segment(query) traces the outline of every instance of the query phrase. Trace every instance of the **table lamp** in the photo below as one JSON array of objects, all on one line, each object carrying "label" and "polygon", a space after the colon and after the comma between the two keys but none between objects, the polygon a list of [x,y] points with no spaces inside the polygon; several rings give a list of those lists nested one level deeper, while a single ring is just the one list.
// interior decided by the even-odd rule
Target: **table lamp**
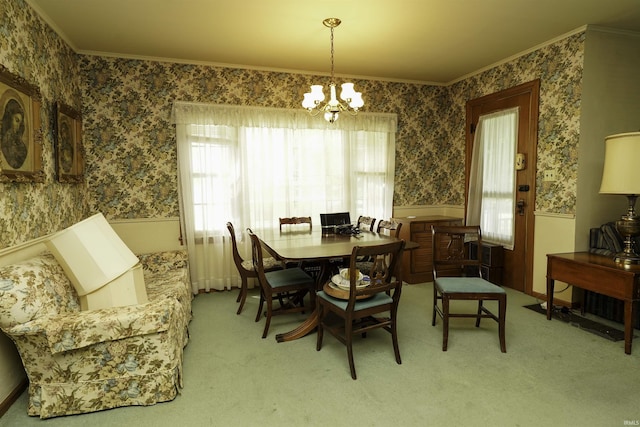
[{"label": "table lamp", "polygon": [[635,205],[637,197],[640,193],[640,175],[638,171],[640,167],[640,132],[611,135],[605,138],[605,158],[600,194],[613,194],[626,195],[628,199],[628,211],[616,223],[616,228],[624,240],[623,251],[615,254],[614,261],[625,266],[640,264],[640,256],[637,254],[633,238],[640,235],[640,219],[635,212]]},{"label": "table lamp", "polygon": [[74,286],[80,298],[81,309],[88,310],[108,307],[139,304],[147,302],[147,298],[141,266],[138,259],[120,238],[100,212],[55,234],[46,242],[46,246],[52,252]]}]

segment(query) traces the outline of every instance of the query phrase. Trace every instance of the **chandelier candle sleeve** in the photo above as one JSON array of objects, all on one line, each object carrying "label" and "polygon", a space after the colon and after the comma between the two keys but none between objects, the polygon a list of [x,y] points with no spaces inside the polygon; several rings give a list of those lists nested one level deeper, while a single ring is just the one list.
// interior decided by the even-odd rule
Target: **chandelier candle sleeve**
[{"label": "chandelier candle sleeve", "polygon": [[346,103],[343,103],[338,100],[334,75],[334,28],[340,25],[341,21],[336,18],[328,18],[323,21],[323,24],[331,29],[331,65],[330,98],[326,103],[322,104],[325,99],[322,85],[312,85],[310,92],[304,94],[302,105],[313,117],[323,111],[325,120],[333,124],[339,117],[339,113],[345,111],[355,116],[364,103],[361,92],[355,91],[353,83],[345,83],[341,85],[340,99]]}]

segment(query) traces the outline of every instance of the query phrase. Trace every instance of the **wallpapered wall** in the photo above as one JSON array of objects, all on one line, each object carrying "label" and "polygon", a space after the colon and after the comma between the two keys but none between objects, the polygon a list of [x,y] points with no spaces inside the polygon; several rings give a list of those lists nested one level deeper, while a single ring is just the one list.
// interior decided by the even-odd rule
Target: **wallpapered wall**
[{"label": "wallpapered wall", "polygon": [[55,179],[54,142],[51,120],[54,102],[62,102],[80,111],[82,105],[80,83],[77,77],[79,73],[79,64],[77,56],[37,15],[23,0],[0,0],[0,63],[12,73],[18,75],[39,88],[42,97],[41,122],[36,125],[43,129],[43,166],[46,178],[44,183],[0,183],[0,248],[11,246],[24,241],[62,229],[84,218],[88,210],[88,190],[85,184],[60,184]]},{"label": "wallpapered wall", "polygon": [[[0,247],[9,246],[63,228],[95,211],[102,211],[108,219],[174,217],[178,215],[175,131],[169,120],[172,102],[176,100],[300,109],[300,100],[310,84],[327,77],[138,60],[76,55],[48,28],[22,0],[0,0],[0,63],[39,86],[43,92],[44,160],[47,181],[43,184],[0,184]],[[540,124],[538,148],[538,170],[553,166],[561,175],[557,183],[542,185],[538,175],[536,210],[572,214],[575,207],[577,150],[584,33],[579,33],[447,87],[365,80],[353,81],[366,99],[364,111],[398,113],[395,206],[435,205],[462,205],[464,201],[464,130],[466,101],[535,79],[541,78]],[[77,108],[82,105],[84,140],[86,152],[86,186],[55,183],[53,160],[53,140],[50,123],[52,103],[59,99]]]},{"label": "wallpapered wall", "polygon": [[[303,75],[88,56],[80,58],[83,76],[85,140],[90,151],[87,156],[92,209],[101,211],[111,218],[178,216],[174,127],[168,121],[174,100],[285,108],[300,108],[300,101],[311,83],[322,78]],[[553,167],[560,172],[559,180],[551,186],[538,177],[536,210],[571,214],[575,206],[575,170],[583,57],[584,32],[447,87],[360,80],[355,81],[356,87],[363,92],[366,103],[363,110],[398,114],[398,123],[394,206],[434,205],[463,205],[464,199],[465,102],[469,100],[539,78],[541,82],[540,121],[538,152],[538,170]]]}]

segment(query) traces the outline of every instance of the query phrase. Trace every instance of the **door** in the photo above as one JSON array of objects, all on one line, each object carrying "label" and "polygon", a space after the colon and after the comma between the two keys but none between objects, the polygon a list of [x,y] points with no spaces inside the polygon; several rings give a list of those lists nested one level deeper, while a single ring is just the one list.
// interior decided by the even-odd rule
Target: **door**
[{"label": "door", "polygon": [[517,153],[524,158],[524,168],[516,168],[514,217],[515,223],[513,250],[504,250],[503,285],[532,295],[535,191],[539,88],[539,79],[530,82],[467,102],[466,107],[467,124],[466,129],[465,198],[468,198],[469,177],[474,136],[474,132],[479,116],[511,108],[519,107],[519,118],[517,134]]}]

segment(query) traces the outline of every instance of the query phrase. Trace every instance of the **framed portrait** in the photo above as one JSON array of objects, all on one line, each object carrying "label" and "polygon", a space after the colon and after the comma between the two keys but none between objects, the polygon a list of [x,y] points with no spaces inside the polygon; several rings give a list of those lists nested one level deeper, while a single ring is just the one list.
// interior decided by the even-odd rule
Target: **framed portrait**
[{"label": "framed portrait", "polygon": [[42,129],[40,115],[41,101],[39,89],[22,78],[9,72],[4,66],[0,65],[0,181],[13,181],[22,182],[33,181],[40,182],[44,181],[44,173],[42,165]]},{"label": "framed portrait", "polygon": [[84,151],[82,141],[82,121],[80,113],[67,105],[57,102],[55,108],[55,123],[54,128],[56,173],[59,182],[78,183],[83,181],[84,173]]}]

